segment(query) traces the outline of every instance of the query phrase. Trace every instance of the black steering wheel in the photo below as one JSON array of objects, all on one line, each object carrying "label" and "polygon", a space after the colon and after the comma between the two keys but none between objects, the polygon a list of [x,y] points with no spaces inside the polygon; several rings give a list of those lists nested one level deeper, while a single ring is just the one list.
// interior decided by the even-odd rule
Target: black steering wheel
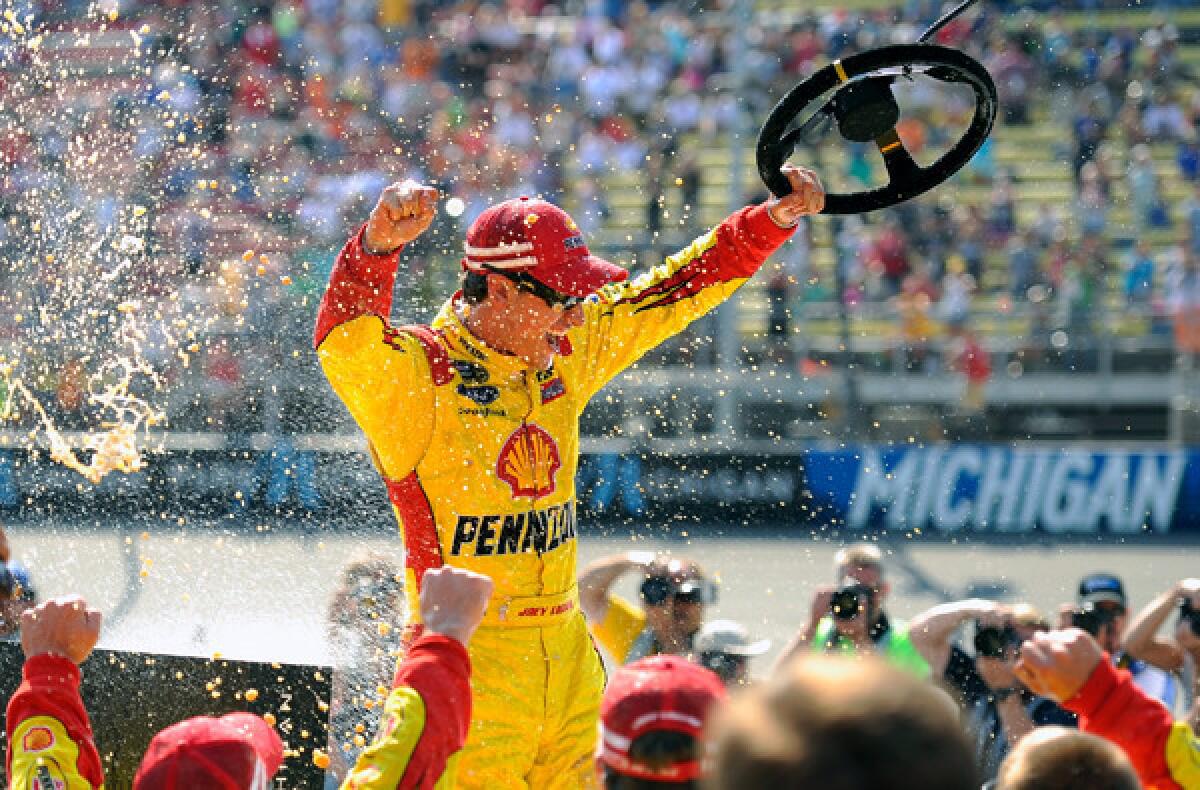
[{"label": "black steering wheel", "polygon": [[[761,178],[772,193],[780,198],[793,190],[780,168],[793,152],[798,142],[833,117],[843,138],[856,142],[874,142],[880,150],[889,178],[887,186],[853,193],[827,193],[823,214],[848,214],[868,212],[894,205],[926,192],[946,180],[966,164],[985,141],[992,128],[998,106],[995,84],[986,69],[975,59],[957,50],[935,45],[918,43],[886,46],[850,56],[826,66],[792,89],[773,109],[762,128],[757,145],[757,166]],[[972,87],[976,100],[975,113],[965,134],[942,156],[928,167],[918,166],[895,131],[900,111],[891,90],[892,82],[919,73],[946,83],[961,83]],[[835,88],[835,94],[814,114],[798,126],[788,129],[806,108]]]}]

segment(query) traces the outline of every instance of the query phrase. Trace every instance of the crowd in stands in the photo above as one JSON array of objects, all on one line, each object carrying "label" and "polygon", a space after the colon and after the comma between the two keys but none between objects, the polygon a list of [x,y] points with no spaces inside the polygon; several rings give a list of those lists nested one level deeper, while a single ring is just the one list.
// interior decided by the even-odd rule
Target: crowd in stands
[{"label": "crowd in stands", "polygon": [[[931,0],[875,11],[800,11],[784,25],[756,24],[739,44],[720,13],[727,3],[422,0],[197,3],[133,1],[115,6],[24,2],[15,9],[44,39],[40,51],[16,36],[5,39],[0,83],[20,91],[22,70],[39,72],[49,85],[0,109],[0,257],[35,265],[5,267],[0,332],[26,347],[23,364],[69,425],[80,423],[80,356],[46,341],[54,322],[77,321],[131,296],[192,323],[173,343],[153,334],[147,350],[169,384],[201,377],[202,410],[185,400],[169,415],[179,428],[251,430],[273,412],[299,431],[312,421],[311,394],[271,403],[272,384],[309,374],[311,360],[291,354],[309,330],[313,305],[342,240],[383,184],[403,174],[438,185],[464,205],[410,251],[406,309],[422,317],[457,272],[459,230],[498,198],[527,192],[565,203],[601,248],[615,211],[608,181],[634,173],[645,219],[619,246],[647,261],[696,235],[708,174],[696,155],[746,118],[754,128],[780,94],[830,58],[897,40],[911,40],[944,9]],[[1004,4],[987,3],[940,31],[937,41],[979,57],[997,78],[1005,126],[1051,123],[1065,131],[1056,158],[1073,163],[1075,202],[1039,205],[1033,220],[1022,220],[1017,193],[1021,176],[997,160],[994,143],[987,144],[956,184],[989,192],[981,203],[955,200],[955,186],[875,216],[832,222],[830,240],[842,278],[815,268],[809,240],[795,243],[770,284],[781,307],[764,319],[766,334],[787,338],[802,304],[828,302],[895,310],[916,369],[938,369],[941,356],[927,351],[943,331],[969,322],[978,299],[1036,315],[1035,326],[1090,334],[1110,277],[1116,277],[1128,308],[1152,316],[1149,326],[1170,334],[1168,317],[1200,305],[1194,262],[1200,243],[1200,154],[1196,131],[1200,92],[1180,55],[1181,31],[1169,24],[1110,31],[1067,26],[1060,8],[1016,18]],[[971,110],[956,96],[916,88],[903,99],[917,114],[899,130],[913,151],[945,145],[945,131]],[[1167,199],[1150,153],[1164,143],[1177,147],[1174,180],[1196,184],[1196,193],[1178,205]],[[112,299],[90,287],[58,297],[62,310],[38,314],[55,282],[84,282],[98,259],[110,267]],[[865,149],[854,149],[841,166],[849,184],[872,177]],[[72,152],[77,139],[90,139],[107,166],[103,179]],[[99,69],[86,61],[103,27],[139,43],[106,44]],[[1181,242],[1125,246],[1124,241],[1168,226]],[[59,201],[78,207],[69,224],[45,215]],[[734,90],[733,63],[743,66],[748,82]],[[121,259],[135,264],[117,278]]]},{"label": "crowd in stands", "polygon": [[[1196,659],[1200,654],[1200,579],[1174,583],[1137,614],[1129,613],[1123,583],[1111,573],[1092,573],[1081,580],[1076,600],[1045,616],[1031,606],[975,599],[939,604],[906,623],[889,616],[887,562],[876,543],[844,547],[835,557],[834,585],[817,588],[810,619],[761,680],[748,671],[748,662],[767,648],[738,623],[706,620],[706,607],[715,602],[716,585],[694,561],[639,552],[600,558],[579,576],[584,613],[612,664],[596,733],[596,778],[606,790],[647,790],[654,787],[925,788],[955,790],[1116,790],[1200,788]],[[470,639],[481,622],[493,586],[486,576],[450,567],[426,570],[419,595],[422,627],[399,648],[366,635],[401,631],[407,618],[394,569],[384,557],[372,556],[348,565],[330,610],[331,626],[359,633],[357,651],[368,659],[347,670],[329,711],[330,751],[339,758],[328,764],[327,787],[414,788],[454,786],[457,753],[468,736],[472,716]],[[101,634],[102,614],[77,595],[36,603],[15,589],[3,591],[7,600],[25,600],[17,636],[26,655],[22,683],[7,705],[8,787],[34,786],[45,777],[96,789],[104,783],[103,766],[80,694],[81,670]],[[263,788],[294,753],[270,716],[235,711],[219,717],[196,716],[169,726],[153,737],[134,778],[134,788]],[[368,682],[390,690],[383,705],[360,706],[344,691]],[[640,581],[638,603],[625,600],[612,590],[625,575]],[[397,670],[361,667],[398,658]],[[8,541],[0,534],[8,569]],[[1178,623],[1163,630],[1173,611]]]}]

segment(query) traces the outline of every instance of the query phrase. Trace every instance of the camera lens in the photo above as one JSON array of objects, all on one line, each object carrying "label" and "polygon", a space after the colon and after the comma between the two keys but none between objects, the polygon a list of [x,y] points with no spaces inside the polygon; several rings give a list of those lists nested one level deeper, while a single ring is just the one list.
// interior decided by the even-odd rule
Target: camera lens
[{"label": "camera lens", "polygon": [[980,626],[977,623],[974,641],[976,656],[997,659],[1004,658],[1009,647],[1017,642],[1016,632],[1009,626],[1002,627],[988,626]]},{"label": "camera lens", "polygon": [[845,588],[835,592],[831,598],[830,609],[832,616],[837,619],[846,620],[854,619],[860,612],[862,605],[859,591],[855,588]]},{"label": "camera lens", "polygon": [[641,595],[646,604],[656,606],[663,604],[674,590],[674,586],[668,577],[652,576],[644,580],[641,586]]}]

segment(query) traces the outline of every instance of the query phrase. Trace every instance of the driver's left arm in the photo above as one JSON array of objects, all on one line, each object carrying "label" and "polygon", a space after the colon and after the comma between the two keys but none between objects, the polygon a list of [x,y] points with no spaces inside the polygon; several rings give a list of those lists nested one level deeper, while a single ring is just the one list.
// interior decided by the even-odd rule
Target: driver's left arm
[{"label": "driver's left arm", "polygon": [[586,398],[590,398],[609,381],[651,349],[724,301],[752,276],[775,250],[790,238],[796,226],[782,227],[771,217],[766,203],[741,209],[662,264],[628,282],[611,285],[601,290],[596,301],[585,304],[585,323],[570,334],[586,384]]}]

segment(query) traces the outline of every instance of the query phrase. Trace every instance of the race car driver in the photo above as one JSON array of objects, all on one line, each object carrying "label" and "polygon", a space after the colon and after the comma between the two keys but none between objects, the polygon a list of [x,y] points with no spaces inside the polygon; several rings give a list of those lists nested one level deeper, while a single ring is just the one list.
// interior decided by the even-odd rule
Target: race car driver
[{"label": "race car driver", "polygon": [[471,647],[474,722],[457,766],[459,787],[581,787],[593,782],[591,759],[604,677],[577,600],[574,480],[578,459],[580,415],[591,396],[640,356],[725,300],[789,237],[800,217],[823,208],[824,191],[814,172],[786,164],[792,194],[740,210],[667,261],[631,282],[622,268],[591,255],[574,221],[558,207],[528,197],[505,201],[484,211],[467,231],[462,290],[448,300],[430,326],[396,327],[388,321],[400,250],[429,227],[436,214],[437,190],[409,181],[386,187],[365,225],[348,241],[335,264],[318,316],[314,342],[326,375],[362,429],[386,486],[405,541],[407,594],[416,596],[425,569],[447,563],[492,577],[495,591]]}]

